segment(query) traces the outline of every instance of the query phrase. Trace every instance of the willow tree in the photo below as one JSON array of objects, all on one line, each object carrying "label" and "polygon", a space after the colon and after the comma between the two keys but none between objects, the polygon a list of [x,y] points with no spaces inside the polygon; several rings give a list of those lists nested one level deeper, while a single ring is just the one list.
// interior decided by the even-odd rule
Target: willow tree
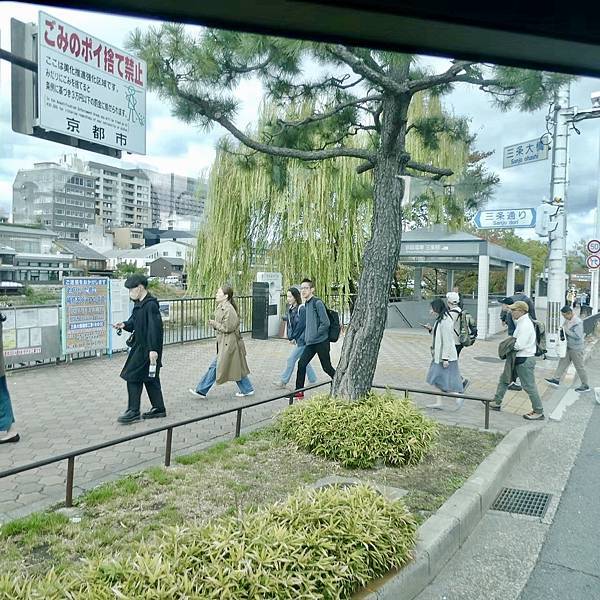
[{"label": "willow tree", "polygon": [[[358,296],[350,325],[347,330],[333,388],[333,394],[356,398],[370,390],[386,319],[388,290],[398,260],[402,230],[403,175],[424,173],[439,177],[452,175],[447,167],[417,162],[407,149],[408,117],[411,104],[417,94],[428,90],[439,94],[449,91],[456,83],[471,85],[487,93],[502,108],[536,109],[542,106],[565,81],[564,76],[455,60],[438,73],[430,72],[411,56],[334,44],[307,42],[217,30],[203,30],[196,36],[190,35],[182,25],[165,24],[131,35],[130,46],[147,62],[149,87],[173,105],[174,114],[187,122],[206,128],[218,124],[250,149],[276,157],[310,161],[328,160],[343,157],[355,159],[357,176],[372,170],[373,196],[371,236],[364,249]],[[233,92],[242,79],[254,76],[261,81],[269,98],[276,103],[313,101],[314,110],[311,115],[291,121],[275,120],[256,137],[240,129],[234,122],[238,101]],[[445,119],[424,119],[412,125],[412,131],[430,140],[448,129]],[[358,148],[349,142],[358,131],[364,131],[373,138],[372,148]]]},{"label": "willow tree", "polygon": [[[309,163],[293,159],[283,159],[252,151],[239,143],[226,138],[221,141],[209,180],[209,205],[205,227],[200,231],[195,259],[188,269],[188,288],[195,292],[210,290],[226,277],[240,289],[247,289],[259,262],[268,270],[281,270],[286,284],[298,281],[305,272],[316,279],[320,293],[330,293],[332,288],[345,297],[356,291],[363,251],[370,232],[372,187],[372,174],[356,177],[354,159],[343,157]],[[453,128],[437,136],[428,144],[411,130],[407,139],[408,150],[421,162],[444,165],[456,173],[447,180],[464,189],[474,137],[470,135],[465,119],[452,119]],[[275,120],[298,120],[314,113],[313,103],[279,107],[267,102],[262,107],[253,137],[260,137],[263,124],[267,127]],[[409,127],[425,118],[448,118],[439,97],[421,93],[414,98],[409,111]],[[435,200],[446,214],[455,211],[463,219],[465,214],[458,195],[439,195]],[[353,141],[355,147],[373,150],[373,139],[365,132],[358,132]],[[424,205],[420,197],[415,204],[420,211]],[[479,186],[484,188],[488,184],[480,177]]]}]

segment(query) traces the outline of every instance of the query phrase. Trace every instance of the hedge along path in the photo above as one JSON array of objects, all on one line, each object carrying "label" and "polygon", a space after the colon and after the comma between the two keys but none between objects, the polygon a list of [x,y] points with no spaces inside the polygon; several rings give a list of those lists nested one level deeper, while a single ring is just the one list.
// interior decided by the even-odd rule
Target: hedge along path
[{"label": "hedge along path", "polygon": [[[183,525],[201,528],[224,516],[233,517],[280,501],[303,486],[329,475],[347,476],[369,482],[408,489],[409,493],[403,499],[419,523],[437,509],[472,473],[478,465],[494,448],[502,436],[477,431],[439,425],[438,437],[420,463],[398,468],[377,464],[375,468],[366,470],[348,470],[336,463],[298,450],[296,446],[286,442],[276,427],[260,431],[230,442],[217,444],[204,451],[178,458],[179,465],[167,470],[157,467],[97,488],[83,497],[79,505],[82,521],[76,525],[57,513],[44,513],[0,527],[0,572],[5,574],[2,585],[7,585],[13,580],[38,587],[51,569],[73,575],[85,568],[82,560],[115,556],[130,556],[133,549],[146,546],[156,548],[162,543],[164,531]],[[12,588],[4,595],[0,586],[0,598],[16,597]],[[35,597],[25,591],[25,598]]]},{"label": "hedge along path", "polygon": [[99,600],[116,598],[139,599],[205,598],[218,600],[267,599],[346,599],[370,581],[409,561],[416,541],[417,524],[401,501],[391,502],[369,487],[363,485],[344,489],[337,487],[318,490],[301,489],[284,501],[239,518],[223,518],[204,527],[170,528],[158,544],[141,544],[132,552],[111,559],[91,560],[84,571],[58,574],[53,570],[41,581],[0,576],[0,593],[7,598],[26,598]]}]

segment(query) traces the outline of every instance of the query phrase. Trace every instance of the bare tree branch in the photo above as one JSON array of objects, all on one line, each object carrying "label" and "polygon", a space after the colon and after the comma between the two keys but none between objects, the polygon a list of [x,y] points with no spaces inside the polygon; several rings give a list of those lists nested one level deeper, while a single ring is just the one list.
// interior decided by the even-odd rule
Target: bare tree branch
[{"label": "bare tree branch", "polygon": [[407,85],[401,85],[396,81],[381,71],[375,69],[370,66],[361,58],[355,54],[348,48],[342,45],[333,45],[328,47],[328,52],[346,64],[357,74],[362,76],[374,84],[388,92],[397,95],[405,95],[409,90]]}]

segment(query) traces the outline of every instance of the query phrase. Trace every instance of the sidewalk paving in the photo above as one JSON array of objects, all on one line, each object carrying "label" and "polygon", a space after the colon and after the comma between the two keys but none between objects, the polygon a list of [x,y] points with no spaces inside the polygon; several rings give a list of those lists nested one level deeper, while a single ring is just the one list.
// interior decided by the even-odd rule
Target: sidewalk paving
[{"label": "sidewalk paving", "polygon": [[[214,354],[214,340],[165,347],[162,381],[168,417],[123,427],[115,422],[126,406],[126,386],[119,374],[125,359],[124,354],[11,373],[7,380],[22,442],[0,446],[0,471],[145,430],[282,394],[271,383],[283,369],[291,346],[284,340],[257,341],[246,337],[251,377],[257,393],[251,398],[235,399],[236,385],[232,383],[214,387],[206,400],[194,399],[187,390],[195,385]],[[129,472],[136,471],[164,460],[165,432],[125,443],[79,457],[75,462],[74,495]],[[380,351],[375,384],[431,389],[424,381],[430,361],[430,335],[420,331],[386,330]],[[64,500],[67,461],[62,462],[0,480],[0,522],[23,516]],[[479,342],[463,351],[460,360],[462,374],[471,380],[469,394],[492,398],[503,366],[495,353],[500,338]],[[173,435],[173,459],[178,455],[192,452],[218,439],[230,439],[235,429],[235,414],[175,429]],[[508,392],[502,413],[490,412],[490,428],[505,432],[526,422],[520,416],[531,409],[527,397],[523,392]],[[461,411],[454,411],[453,399],[446,399],[444,411],[425,410],[438,421],[479,428],[484,426],[484,409],[481,403],[467,400]],[[286,399],[244,411],[242,429],[249,430],[267,422],[287,405]],[[543,377],[549,377],[557,363],[553,361],[540,361],[537,371],[539,389],[543,397],[549,396]],[[431,395],[410,395],[421,408],[435,400]],[[332,362],[336,365],[342,346],[341,342],[332,345]],[[313,363],[322,382],[326,380],[316,357]],[[144,392],[142,410],[150,406]]]},{"label": "sidewalk paving", "polygon": [[[551,494],[548,510],[542,518],[489,510],[461,548],[450,560],[434,580],[415,600],[552,600],[600,600],[600,564],[597,551],[599,527],[597,493],[600,488],[597,468],[599,438],[597,427],[600,417],[593,393],[578,394],[564,386],[552,391],[546,402],[551,410],[566,397],[577,396],[575,402],[569,406],[560,422],[546,420],[540,427],[540,431],[532,446],[510,473],[502,486]],[[596,346],[587,365],[591,386],[600,386],[600,346]]]}]

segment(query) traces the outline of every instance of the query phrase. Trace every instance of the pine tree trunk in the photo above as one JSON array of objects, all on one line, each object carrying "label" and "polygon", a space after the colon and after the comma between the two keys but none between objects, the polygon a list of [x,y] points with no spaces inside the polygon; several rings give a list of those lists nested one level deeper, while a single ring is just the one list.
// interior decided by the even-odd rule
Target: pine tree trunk
[{"label": "pine tree trunk", "polygon": [[398,263],[402,229],[401,203],[404,187],[403,180],[397,177],[401,171],[400,151],[384,157],[380,156],[374,175],[372,236],[365,248],[357,298],[352,317],[344,338],[344,343],[332,390],[334,396],[356,399],[364,395],[371,389],[381,342],[386,322],[388,301],[393,275]]}]

